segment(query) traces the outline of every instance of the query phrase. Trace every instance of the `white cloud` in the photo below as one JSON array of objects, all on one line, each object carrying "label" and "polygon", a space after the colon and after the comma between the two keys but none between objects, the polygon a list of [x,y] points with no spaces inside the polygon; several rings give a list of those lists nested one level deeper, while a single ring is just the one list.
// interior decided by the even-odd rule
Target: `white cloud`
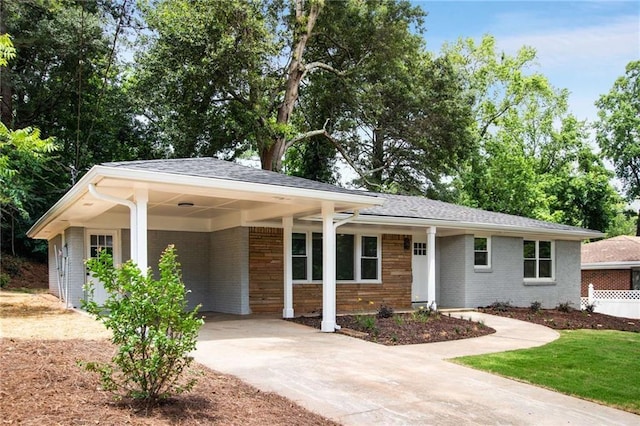
[{"label": "white cloud", "polygon": [[497,38],[498,46],[511,54],[524,45],[532,46],[537,50],[539,61],[546,69],[573,67],[580,68],[585,64],[595,67],[605,67],[609,69],[620,64],[626,65],[627,62],[640,58],[640,21],[636,15],[617,19],[605,24],[567,29],[563,28],[551,29],[544,33],[538,32]]}]

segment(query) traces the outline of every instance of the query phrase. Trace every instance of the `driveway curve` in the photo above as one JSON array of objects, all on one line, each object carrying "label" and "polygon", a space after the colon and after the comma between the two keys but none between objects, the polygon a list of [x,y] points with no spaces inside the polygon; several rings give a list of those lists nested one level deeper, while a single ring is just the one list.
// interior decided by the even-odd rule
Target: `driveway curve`
[{"label": "driveway curve", "polygon": [[474,312],[451,314],[482,321],[496,330],[495,334],[478,338],[427,344],[389,347],[337,334],[328,334],[300,325],[276,319],[220,315],[214,314],[201,330],[194,357],[198,362],[218,371],[234,375],[262,390],[278,393],[313,411],[346,425],[554,425],[563,424],[640,425],[640,416],[447,362],[447,358],[540,346],[556,339],[560,335],[549,328],[521,321]]}]

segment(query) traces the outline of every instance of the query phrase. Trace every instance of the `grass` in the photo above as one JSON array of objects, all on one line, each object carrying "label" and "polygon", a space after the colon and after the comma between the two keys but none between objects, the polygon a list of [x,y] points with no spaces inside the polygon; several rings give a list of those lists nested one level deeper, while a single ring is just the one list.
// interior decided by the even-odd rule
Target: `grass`
[{"label": "grass", "polygon": [[561,337],[557,340],[541,347],[494,354],[456,358],[454,362],[548,388],[567,394],[640,414],[640,399],[638,394],[640,379],[640,333],[636,333],[604,330],[560,330]]}]

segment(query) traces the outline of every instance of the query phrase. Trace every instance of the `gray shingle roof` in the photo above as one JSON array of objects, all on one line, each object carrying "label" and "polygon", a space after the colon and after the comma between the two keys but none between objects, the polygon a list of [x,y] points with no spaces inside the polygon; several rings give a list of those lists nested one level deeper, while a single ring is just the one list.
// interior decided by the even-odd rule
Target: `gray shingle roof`
[{"label": "gray shingle roof", "polygon": [[197,158],[149,160],[103,163],[102,166],[137,170],[247,182],[347,194],[381,197],[386,200],[384,205],[361,210],[360,214],[367,215],[459,222],[463,224],[490,225],[536,229],[544,231],[586,232],[581,228],[477,209],[429,199],[423,197],[383,194],[347,189],[328,184],[249,167],[228,161],[208,158]]},{"label": "gray shingle roof", "polygon": [[103,163],[102,166],[182,175],[229,180],[243,182],[273,185],[347,194],[364,195],[372,195],[363,191],[351,190],[324,183],[245,166],[233,162],[207,157],[195,158],[148,160]]},{"label": "gray shingle roof", "polygon": [[482,210],[429,199],[422,197],[384,194],[376,194],[387,200],[384,205],[361,210],[360,214],[382,216],[412,218],[449,221],[465,223],[495,225],[537,229],[551,231],[585,231],[585,229],[576,227],[536,220],[518,216]]}]

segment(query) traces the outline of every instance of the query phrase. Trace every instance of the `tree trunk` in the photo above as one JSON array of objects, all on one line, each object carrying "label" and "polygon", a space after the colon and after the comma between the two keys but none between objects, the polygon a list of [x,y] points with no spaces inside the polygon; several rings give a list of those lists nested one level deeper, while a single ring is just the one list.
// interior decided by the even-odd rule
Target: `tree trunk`
[{"label": "tree trunk", "polygon": [[[276,121],[278,125],[286,126],[289,122],[299,95],[299,89],[305,70],[303,57],[307,42],[310,38],[322,5],[320,0],[313,1],[307,16],[304,10],[304,0],[295,0],[295,7],[296,21],[294,25],[292,57],[288,69],[286,85],[283,101],[278,108]],[[264,148],[261,154],[261,164],[263,169],[280,172],[282,168],[282,161],[285,153],[286,143],[286,138],[280,135],[275,137],[270,146]]]},{"label": "tree trunk", "polygon": [[640,209],[638,212],[637,221],[636,236],[640,237]]}]

